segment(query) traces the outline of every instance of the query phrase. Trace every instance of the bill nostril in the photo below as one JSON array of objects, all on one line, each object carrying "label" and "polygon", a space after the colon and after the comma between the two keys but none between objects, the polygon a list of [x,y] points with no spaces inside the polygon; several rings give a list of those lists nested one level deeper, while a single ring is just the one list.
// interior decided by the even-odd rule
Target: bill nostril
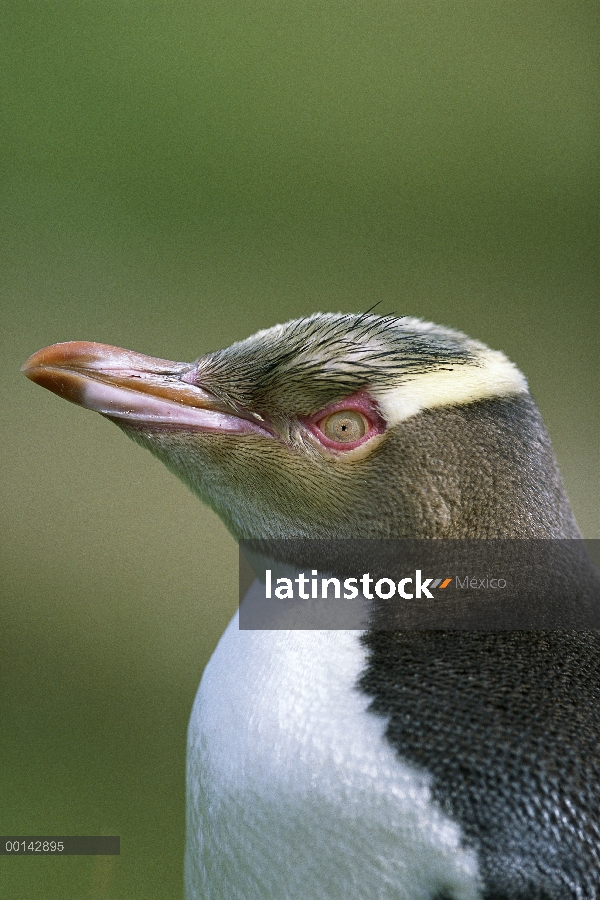
[{"label": "bill nostril", "polygon": [[194,366],[186,372],[180,376],[180,381],[195,386],[197,385],[197,379],[198,367]]}]

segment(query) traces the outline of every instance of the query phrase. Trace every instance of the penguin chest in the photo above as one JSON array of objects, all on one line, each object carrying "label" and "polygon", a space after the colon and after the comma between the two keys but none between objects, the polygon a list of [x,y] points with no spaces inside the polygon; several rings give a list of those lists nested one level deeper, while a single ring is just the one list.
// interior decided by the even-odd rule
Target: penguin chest
[{"label": "penguin chest", "polygon": [[231,900],[332,900],[336,898],[430,900],[474,900],[480,896],[477,861],[473,852],[463,848],[460,830],[432,801],[429,775],[403,762],[384,738],[386,720],[368,711],[369,699],[355,687],[367,660],[358,632],[239,631],[237,616],[231,622],[204,673],[193,708],[188,735],[187,800],[186,898]]}]

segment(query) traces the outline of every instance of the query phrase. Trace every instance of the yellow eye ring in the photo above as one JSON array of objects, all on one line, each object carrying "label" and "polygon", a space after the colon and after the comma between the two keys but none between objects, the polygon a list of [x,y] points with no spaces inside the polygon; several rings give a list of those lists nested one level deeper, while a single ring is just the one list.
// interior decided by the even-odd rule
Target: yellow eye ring
[{"label": "yellow eye ring", "polygon": [[319,428],[327,438],[333,442],[341,444],[349,444],[361,440],[369,432],[370,424],[364,415],[357,410],[349,409],[335,411],[319,422]]}]

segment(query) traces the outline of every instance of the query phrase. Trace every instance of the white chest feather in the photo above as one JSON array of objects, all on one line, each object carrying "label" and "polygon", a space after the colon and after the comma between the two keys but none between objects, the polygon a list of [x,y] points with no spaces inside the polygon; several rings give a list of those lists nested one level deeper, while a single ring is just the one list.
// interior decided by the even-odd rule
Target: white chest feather
[{"label": "white chest feather", "polygon": [[431,800],[428,776],[401,762],[383,737],[385,720],[367,711],[369,699],[354,687],[366,663],[358,632],[240,631],[234,617],[206,668],[193,709],[188,734],[186,900],[421,900],[429,900],[442,895],[464,900],[479,898],[476,855],[462,848],[460,830]]}]

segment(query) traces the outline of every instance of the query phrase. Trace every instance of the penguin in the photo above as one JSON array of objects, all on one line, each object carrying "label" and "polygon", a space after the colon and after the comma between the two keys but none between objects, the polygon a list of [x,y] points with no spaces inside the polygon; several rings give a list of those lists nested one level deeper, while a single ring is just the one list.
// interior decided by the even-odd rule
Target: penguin
[{"label": "penguin", "polygon": [[[241,631],[236,615],[227,628],[202,676],[188,728],[185,878],[187,900],[593,900],[600,897],[600,639],[595,631]],[[59,343],[33,354],[22,368],[27,377],[66,399],[102,414],[160,459],[221,517],[232,534],[239,539],[581,539],[545,427],[522,374],[505,355],[455,330],[408,317],[321,313],[274,326],[192,363],[172,362],[101,344],[82,342]]]}]

